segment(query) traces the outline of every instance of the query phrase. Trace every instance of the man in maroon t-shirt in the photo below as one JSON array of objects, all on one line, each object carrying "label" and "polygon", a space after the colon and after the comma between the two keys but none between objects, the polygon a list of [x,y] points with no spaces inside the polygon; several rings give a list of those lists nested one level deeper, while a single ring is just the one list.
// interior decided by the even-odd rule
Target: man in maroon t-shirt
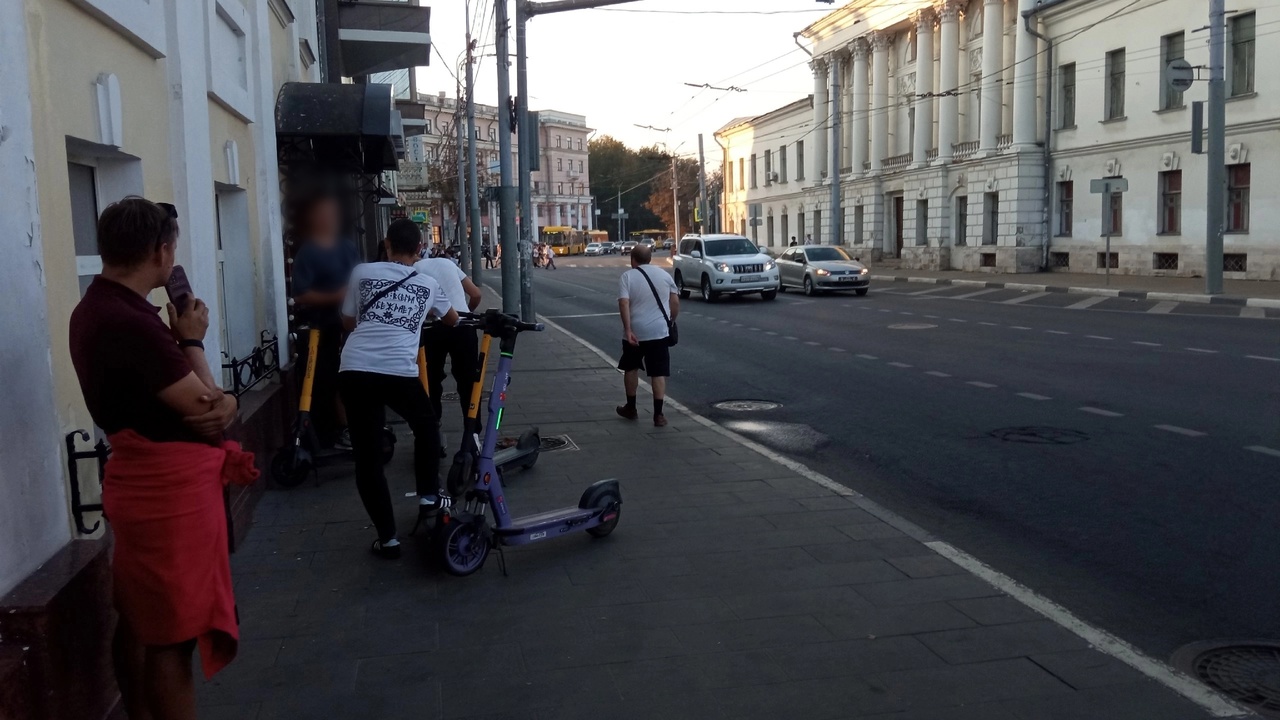
[{"label": "man in maroon t-shirt", "polygon": [[[176,213],[136,196],[107,206],[98,222],[98,242],[104,270],[92,282],[70,319],[70,352],[91,417],[109,435],[131,429],[151,442],[219,442],[224,429],[234,420],[238,407],[234,397],[221,392],[213,378],[201,344],[208,325],[208,307],[197,299],[180,315],[168,304],[168,328],[146,297],[154,289],[164,286],[172,271],[178,235]],[[195,718],[192,664],[193,640],[170,646],[139,646],[123,616],[117,630],[114,656],[117,676],[129,717]]]}]

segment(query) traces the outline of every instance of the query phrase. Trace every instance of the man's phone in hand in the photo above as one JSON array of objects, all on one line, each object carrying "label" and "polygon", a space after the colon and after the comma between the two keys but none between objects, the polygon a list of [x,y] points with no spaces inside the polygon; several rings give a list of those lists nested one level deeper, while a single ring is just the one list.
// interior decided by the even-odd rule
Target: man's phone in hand
[{"label": "man's phone in hand", "polygon": [[194,294],[184,269],[179,265],[175,265],[165,287],[170,301],[175,307],[178,314],[182,315],[190,306],[194,297]]}]

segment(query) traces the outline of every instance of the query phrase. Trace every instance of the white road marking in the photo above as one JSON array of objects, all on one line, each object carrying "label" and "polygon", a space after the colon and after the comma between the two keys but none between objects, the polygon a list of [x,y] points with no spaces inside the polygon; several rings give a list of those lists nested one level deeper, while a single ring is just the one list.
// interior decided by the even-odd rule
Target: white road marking
[{"label": "white road marking", "polygon": [[878,358],[877,356],[866,354],[857,354],[857,357],[864,359],[871,360],[877,360]]},{"label": "white road marking", "polygon": [[729,324],[730,321],[723,319],[716,321],[723,324]]},{"label": "white road marking", "polygon": [[[1075,616],[1067,609],[989,567],[973,556],[947,543],[933,539],[922,529],[901,518],[848,487],[804,465],[724,427],[694,412],[673,398],[667,397],[667,406],[683,413],[695,422],[790,470],[839,496],[851,498],[853,502],[896,529],[918,539],[928,547],[1018,601],[1083,639],[1091,646],[1157,681],[1217,717],[1242,717],[1249,713],[1230,700],[1160,661],[1150,657],[1112,634],[1089,625]],[[616,361],[603,351],[576,335],[549,321],[551,327],[560,331],[592,352],[611,367]],[[1254,445],[1248,449],[1280,457],[1280,451]],[[642,380],[640,384],[650,392],[649,384]]]},{"label": "white road marking", "polygon": [[1108,341],[1112,340],[1111,337],[1096,335],[1087,335],[1086,338],[1092,339]]},{"label": "white road marking", "polygon": [[954,322],[964,323],[968,321],[967,320],[958,318],[949,318],[949,321]]},{"label": "white road marking", "polygon": [[1031,330],[1032,328],[1024,326],[1010,326],[1009,325],[1010,329],[1019,330]]},{"label": "white road marking", "polygon": [[1016,394],[1021,397],[1033,400],[1042,401],[1049,400],[1052,399],[1048,396],[1046,396],[1028,392],[1021,392]]},{"label": "white road marking", "polygon": [[551,316],[548,317],[555,319],[564,319],[585,318],[594,317],[617,316],[618,312],[613,312],[611,313],[602,313],[582,314]]},{"label": "white road marking", "polygon": [[1162,301],[1146,311],[1147,313],[1158,314],[1169,314],[1179,303],[1171,301]]},{"label": "white road marking", "polygon": [[799,339],[798,338],[794,336],[784,336],[784,339],[791,341],[795,341]]},{"label": "white road marking", "polygon": [[888,362],[888,364],[895,367],[904,368],[914,367],[910,364],[894,361],[892,362]]},{"label": "white road marking", "polygon": [[732,323],[730,324],[734,327],[743,327],[743,324],[734,322],[736,323]]},{"label": "white road marking", "polygon": [[1012,305],[1026,302],[1044,297],[1050,294],[1049,292],[1036,292],[1003,301],[1000,302],[1003,304],[1008,304]]},{"label": "white road marking", "polygon": [[1274,357],[1263,356],[1253,355],[1246,355],[1245,357],[1249,359],[1261,360],[1265,361],[1280,362],[1280,358]]},{"label": "white road marking", "polygon": [[1122,417],[1124,413],[1120,413],[1089,406],[1083,406],[1076,409],[1081,411],[1106,417]]},{"label": "white road marking", "polygon": [[905,293],[907,295],[916,296],[939,292],[945,290],[950,289],[950,285],[944,285],[931,288],[925,290]]},{"label": "white road marking", "polygon": [[940,317],[941,316],[925,314],[924,317],[926,318],[935,319],[939,319]]},{"label": "white road marking", "polygon": [[914,315],[914,313],[905,311],[900,311],[899,314],[904,315]]},{"label": "white road marking", "polygon": [[887,309],[879,309],[880,312],[887,313],[892,312],[891,310]]},{"label": "white road marking", "polygon": [[966,384],[977,387],[987,389],[999,387],[997,385],[983,382],[979,381],[968,381]]},{"label": "white road marking", "polygon": [[1142,341],[1132,341],[1132,344],[1151,347],[1160,347],[1162,343],[1157,343]]},{"label": "white road marking", "polygon": [[1067,306],[1065,309],[1085,309],[1110,299],[1104,296],[1094,296],[1082,300]]},{"label": "white road marking", "polygon": [[867,311],[870,311],[872,308],[864,306],[860,306],[856,309]]},{"label": "white road marking", "polygon": [[805,341],[804,345],[805,344],[811,346],[817,346],[821,343],[819,343],[815,341]]},{"label": "white road marking", "polygon": [[1200,437],[1207,434],[1203,432],[1171,425],[1157,424],[1155,428],[1189,437]]},{"label": "white road marking", "polygon": [[779,334],[773,331],[765,331],[765,334],[771,336],[776,336]]},{"label": "white road marking", "polygon": [[1063,335],[1069,335],[1072,334],[1066,331],[1050,330],[1046,330],[1045,332],[1050,334]]},{"label": "white road marking", "polygon": [[1266,318],[1265,309],[1261,307],[1246,306],[1240,308],[1239,317],[1246,318]]},{"label": "white road marking", "polygon": [[1280,457],[1280,450],[1275,449],[1263,446],[1248,446],[1244,449],[1275,457]]},{"label": "white road marking", "polygon": [[1197,348],[1189,347],[1183,348],[1188,351],[1193,352],[1208,354],[1215,354],[1219,351],[1208,349]]},{"label": "white road marking", "polygon": [[990,288],[951,297],[948,299],[968,299],[1000,291],[1003,288]]},{"label": "white road marking", "polygon": [[936,377],[945,378],[951,377],[951,375],[943,372],[937,371],[926,371],[925,374]]},{"label": "white road marking", "polygon": [[996,323],[983,321],[979,321],[979,323],[978,324],[986,326],[998,326],[998,324]]},{"label": "white road marking", "polygon": [[760,328],[756,327],[749,327],[748,329],[751,331],[756,331],[756,332],[760,331]]},{"label": "white road marking", "polygon": [[829,347],[828,349],[829,351],[842,353],[847,351],[842,348],[834,347]]}]

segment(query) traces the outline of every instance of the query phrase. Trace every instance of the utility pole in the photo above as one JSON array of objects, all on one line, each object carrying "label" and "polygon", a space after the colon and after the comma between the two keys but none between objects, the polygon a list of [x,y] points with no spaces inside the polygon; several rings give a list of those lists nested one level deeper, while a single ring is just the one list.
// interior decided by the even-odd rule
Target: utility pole
[{"label": "utility pole", "polygon": [[498,88],[499,151],[500,185],[498,190],[501,258],[502,262],[501,268],[503,312],[509,314],[518,314],[520,310],[518,289],[520,271],[515,223],[516,197],[517,193],[513,183],[511,135],[508,27],[509,23],[507,0],[495,0],[495,51],[497,56]]},{"label": "utility pole", "polygon": [[534,240],[533,228],[536,221],[533,215],[531,198],[532,132],[536,129],[529,127],[527,64],[527,25],[530,4],[524,0],[516,0],[517,103],[516,112],[519,148],[518,162],[519,166],[518,185],[519,189],[520,223],[519,255],[521,319],[526,322],[536,322],[532,288],[532,252]]},{"label": "utility pole", "polygon": [[[830,105],[832,117],[831,123],[830,190],[830,245],[843,245],[843,214],[841,204],[841,172],[842,156],[841,89],[840,77],[841,71],[841,62],[837,59],[831,64],[831,80],[832,84]],[[927,117],[924,122],[931,122]],[[814,230],[820,231],[819,227]]]},{"label": "utility pole", "polygon": [[455,207],[456,222],[455,227],[455,239],[459,247],[461,269],[465,272],[469,272],[470,260],[466,245],[466,217],[464,209],[466,200],[465,176],[466,148],[463,135],[465,131],[460,99],[455,104],[455,122],[457,142],[457,189]]},{"label": "utility pole", "polygon": [[678,197],[678,182],[676,172],[676,157],[673,153],[671,160],[673,207],[674,231],[673,240],[678,242],[680,238],[680,227]]},{"label": "utility pole", "polygon": [[702,134],[700,133],[698,137],[699,179],[699,207],[698,230],[699,234],[705,234],[703,231],[707,211],[706,204],[706,181],[704,151]]},{"label": "utility pole", "polygon": [[1223,293],[1223,236],[1226,205],[1225,126],[1225,0],[1210,0],[1210,48],[1209,53],[1210,75],[1208,91],[1207,125],[1208,129],[1205,292],[1210,295]]},{"label": "utility pole", "polygon": [[[467,170],[470,240],[469,245],[471,276],[475,282],[479,284],[482,265],[481,236],[481,219],[478,182],[476,124],[474,94],[474,46],[470,31],[469,0],[466,4],[467,44],[466,84],[467,102],[466,110],[467,116],[468,146],[467,150],[468,164]],[[468,253],[468,249],[464,248],[462,252],[464,259]],[[464,260],[463,269],[467,268]]]}]

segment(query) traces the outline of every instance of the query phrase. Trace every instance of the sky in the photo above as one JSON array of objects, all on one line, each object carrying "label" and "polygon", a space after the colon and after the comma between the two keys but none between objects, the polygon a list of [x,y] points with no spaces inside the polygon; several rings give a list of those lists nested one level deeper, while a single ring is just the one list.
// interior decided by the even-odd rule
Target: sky
[{"label": "sky", "polygon": [[[702,132],[708,157],[716,146],[710,134],[735,117],[761,114],[811,94],[813,82],[807,55],[795,45],[793,34],[837,7],[810,0],[639,0],[612,8],[584,10],[535,17],[528,24],[530,109],[552,109],[585,115],[589,126],[635,147],[658,143],[683,155],[697,156],[697,134]],[[465,48],[465,0],[421,0],[431,7],[432,65],[417,71],[419,92],[454,91],[457,60]],[[497,73],[493,47],[493,0],[470,0],[472,16],[485,15],[482,42],[490,44],[477,72],[476,101],[492,105],[496,100]],[[510,36],[512,94],[515,90],[514,14]],[[742,88],[744,92],[689,87],[684,83]],[[656,131],[635,126],[645,125],[670,131]]]}]

